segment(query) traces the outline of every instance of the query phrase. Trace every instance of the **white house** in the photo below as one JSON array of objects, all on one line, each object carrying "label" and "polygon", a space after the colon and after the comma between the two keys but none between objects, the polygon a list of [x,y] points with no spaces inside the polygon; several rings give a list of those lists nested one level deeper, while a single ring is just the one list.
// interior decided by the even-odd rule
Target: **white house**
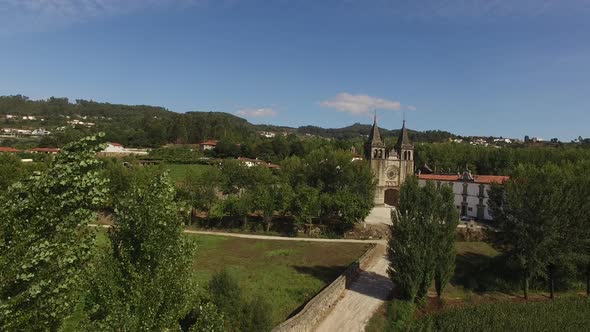
[{"label": "white house", "polygon": [[32,131],[32,135],[35,136],[42,136],[49,135],[50,133],[50,132],[42,128],[40,128]]},{"label": "white house", "polygon": [[202,151],[213,150],[216,146],[218,142],[217,140],[209,140],[199,143],[200,148]]},{"label": "white house", "polygon": [[446,184],[452,187],[455,198],[454,202],[457,209],[460,213],[461,217],[467,217],[479,220],[493,220],[489,212],[488,203],[488,191],[493,183],[502,184],[510,178],[507,176],[480,175],[472,175],[470,171],[466,171],[462,174],[418,174],[419,185],[425,185],[427,181],[433,181],[437,184]]},{"label": "white house", "polygon": [[107,146],[101,153],[104,155],[109,155],[113,156],[120,155],[120,156],[127,155],[146,155],[148,154],[147,150],[143,149],[137,149],[125,148],[122,144],[113,142],[109,142],[108,144],[107,142]]}]

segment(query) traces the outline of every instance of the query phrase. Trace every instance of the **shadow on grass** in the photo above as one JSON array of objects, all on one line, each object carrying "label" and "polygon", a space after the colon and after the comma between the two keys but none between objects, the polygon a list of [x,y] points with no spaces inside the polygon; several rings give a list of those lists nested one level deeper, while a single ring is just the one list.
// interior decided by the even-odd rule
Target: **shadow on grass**
[{"label": "shadow on grass", "polygon": [[329,284],[335,280],[346,268],[346,266],[292,266],[296,271],[300,273],[309,275],[321,281],[326,284]]},{"label": "shadow on grass", "polygon": [[457,255],[455,273],[451,281],[453,285],[460,286],[478,293],[496,291],[510,293],[519,288],[519,275],[518,268],[511,264],[505,255],[499,255],[495,257],[469,252],[463,254]]}]

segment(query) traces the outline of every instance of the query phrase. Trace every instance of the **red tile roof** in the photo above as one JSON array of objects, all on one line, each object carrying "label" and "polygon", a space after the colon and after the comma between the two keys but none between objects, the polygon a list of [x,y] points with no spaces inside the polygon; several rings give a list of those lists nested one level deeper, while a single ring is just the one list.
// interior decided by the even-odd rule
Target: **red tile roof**
[{"label": "red tile roof", "polygon": [[[474,181],[475,183],[488,184],[495,183],[502,184],[511,178],[508,176],[482,175],[473,175]],[[446,181],[459,182],[463,182],[460,175],[452,175],[430,174],[421,174],[417,177],[422,180]]]},{"label": "red tile roof", "polygon": [[10,147],[0,147],[0,152],[9,152],[16,153],[21,152],[20,150]]},{"label": "red tile roof", "polygon": [[35,148],[28,150],[31,152],[37,152],[52,153],[56,153],[60,151],[60,149],[58,148]]},{"label": "red tile roof", "polygon": [[119,147],[123,147],[123,145],[119,143],[113,142],[112,142],[108,143],[108,144]]},{"label": "red tile roof", "polygon": [[214,146],[219,142],[216,140],[205,140],[207,141],[200,142],[199,145],[209,145]]}]

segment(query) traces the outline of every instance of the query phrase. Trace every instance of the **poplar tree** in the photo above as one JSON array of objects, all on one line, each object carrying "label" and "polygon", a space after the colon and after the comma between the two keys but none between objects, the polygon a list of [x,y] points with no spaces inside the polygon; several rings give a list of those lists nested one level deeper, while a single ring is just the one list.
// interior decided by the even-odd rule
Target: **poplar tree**
[{"label": "poplar tree", "polygon": [[93,276],[88,286],[90,290],[86,298],[86,310],[89,314],[88,322],[89,328],[101,330],[144,331],[160,331],[177,329],[179,320],[190,310],[191,296],[195,294],[191,282],[191,271],[193,246],[189,239],[183,235],[183,226],[175,201],[175,190],[167,175],[163,174],[154,178],[145,186],[133,185],[129,193],[115,205],[115,224],[109,233],[110,247],[103,249],[93,272]]},{"label": "poplar tree", "polygon": [[67,145],[55,156],[46,172],[36,174],[24,181],[13,184],[0,198],[0,330],[6,331],[35,330],[56,330],[72,312],[79,299],[79,293],[85,267],[90,258],[94,245],[94,232],[85,226],[96,219],[95,209],[106,201],[106,181],[97,173],[101,163],[94,157],[103,147],[98,143],[97,136],[92,136]]}]

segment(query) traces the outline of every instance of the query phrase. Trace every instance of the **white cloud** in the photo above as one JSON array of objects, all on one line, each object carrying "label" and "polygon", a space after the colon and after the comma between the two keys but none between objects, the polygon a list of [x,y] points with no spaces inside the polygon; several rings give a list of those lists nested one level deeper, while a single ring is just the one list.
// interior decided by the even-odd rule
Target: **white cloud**
[{"label": "white cloud", "polygon": [[184,7],[202,3],[208,0],[0,0],[0,30],[10,31],[29,30],[42,29],[49,26],[61,26],[84,21],[97,17],[121,15],[144,9]]},{"label": "white cloud", "polygon": [[409,110],[416,110],[416,107],[411,105],[403,105],[398,101],[385,99],[362,94],[355,95],[344,92],[337,95],[329,100],[323,101],[319,104],[323,107],[335,109],[335,110],[355,115],[366,115],[370,114],[375,110],[385,110],[398,111],[406,109]]},{"label": "white cloud", "polygon": [[238,115],[250,117],[265,117],[274,116],[278,113],[275,109],[271,108],[244,108],[239,110],[235,113]]}]

